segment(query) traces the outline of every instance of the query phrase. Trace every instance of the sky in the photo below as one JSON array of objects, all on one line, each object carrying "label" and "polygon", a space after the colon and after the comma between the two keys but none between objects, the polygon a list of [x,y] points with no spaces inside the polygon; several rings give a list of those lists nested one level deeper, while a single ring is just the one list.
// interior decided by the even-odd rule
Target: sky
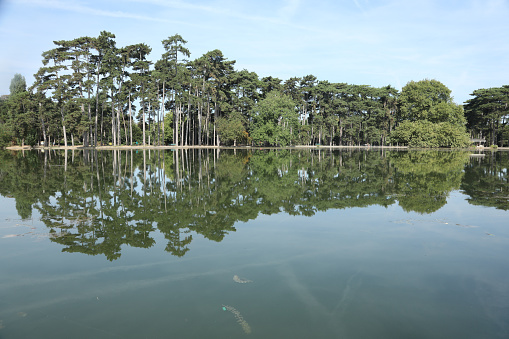
[{"label": "sky", "polygon": [[144,42],[153,48],[148,60],[157,61],[163,52],[161,41],[177,33],[185,39],[193,60],[212,50],[219,49],[228,60],[235,60],[235,69],[256,72],[259,77],[272,76],[283,80],[312,74],[320,80],[377,87],[391,85],[399,90],[410,81],[436,79],[451,89],[455,102],[461,104],[470,98],[473,91],[480,88],[498,87],[509,84],[509,0],[219,0],[97,0],[0,0],[0,95],[9,93],[10,82],[16,72],[25,76],[28,86],[34,82],[33,74],[42,66],[42,53],[55,47],[54,40],[70,40],[84,36],[97,37],[103,29],[115,34],[118,47]]}]

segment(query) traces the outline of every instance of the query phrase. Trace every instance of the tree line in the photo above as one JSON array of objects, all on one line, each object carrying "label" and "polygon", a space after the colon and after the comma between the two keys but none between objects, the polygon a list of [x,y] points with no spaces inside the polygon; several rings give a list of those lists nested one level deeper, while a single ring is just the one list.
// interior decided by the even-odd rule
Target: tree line
[{"label": "tree line", "polygon": [[18,73],[11,83],[11,95],[0,103],[0,142],[4,145],[16,143],[33,145],[41,141],[47,146],[53,143],[90,146],[107,145],[143,145],[212,146],[240,144],[262,146],[313,145],[388,145],[393,144],[426,147],[460,147],[470,144],[466,128],[467,122],[471,136],[489,135],[494,145],[507,139],[508,86],[502,87],[496,97],[482,97],[489,103],[478,103],[479,91],[467,106],[466,118],[462,106],[454,103],[448,88],[437,80],[410,81],[400,92],[390,85],[378,88],[369,86],[327,82],[310,75],[284,80],[269,76],[260,78],[255,72],[234,69],[235,61],[229,60],[217,49],[206,53],[197,59],[189,60],[191,53],[185,46],[187,42],[178,33],[162,41],[164,52],[156,62],[149,60],[151,48],[143,43],[120,47],[116,45],[114,34],[104,31],[97,37],[82,37],[72,40],[54,41],[55,48],[42,53],[42,66],[35,75],[35,82],[27,88],[24,78]]}]

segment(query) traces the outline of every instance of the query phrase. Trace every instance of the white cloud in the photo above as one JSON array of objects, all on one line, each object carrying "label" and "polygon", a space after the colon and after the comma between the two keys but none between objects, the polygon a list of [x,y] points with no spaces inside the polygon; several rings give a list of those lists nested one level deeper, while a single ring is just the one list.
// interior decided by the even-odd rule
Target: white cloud
[{"label": "white cloud", "polygon": [[163,19],[149,16],[145,16],[121,11],[111,11],[96,9],[96,8],[84,5],[77,2],[68,1],[48,0],[18,0],[18,2],[27,5],[36,6],[51,9],[55,9],[78,13],[83,15],[85,14],[109,17],[118,18],[134,19],[137,20],[151,21],[168,22],[168,20]]}]

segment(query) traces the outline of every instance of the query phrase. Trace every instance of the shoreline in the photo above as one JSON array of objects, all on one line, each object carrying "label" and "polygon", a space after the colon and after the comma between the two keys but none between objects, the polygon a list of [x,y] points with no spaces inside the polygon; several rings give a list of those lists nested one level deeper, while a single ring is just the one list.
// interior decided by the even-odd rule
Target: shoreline
[{"label": "shoreline", "polygon": [[219,146],[205,145],[199,146],[195,145],[191,146],[178,146],[174,145],[166,146],[150,145],[142,146],[138,145],[134,146],[128,146],[124,145],[120,146],[113,146],[109,145],[99,146],[83,146],[51,146],[47,147],[41,146],[9,146],[4,149],[7,150],[126,150],[135,149],[139,150],[148,149],[152,150],[157,149],[237,149],[408,149],[408,146],[333,146],[317,145],[311,146],[301,145],[281,147],[269,146]]},{"label": "shoreline", "polygon": [[349,149],[382,149],[405,150],[454,150],[477,151],[486,151],[509,150],[509,147],[499,147],[495,149],[488,147],[449,148],[410,148],[407,146],[339,146],[317,145],[301,145],[281,147],[240,146],[217,146],[205,145],[199,146],[195,145],[191,146],[179,146],[173,145],[165,146],[149,145],[143,146],[139,145],[133,146],[128,146],[124,145],[120,146],[113,146],[109,145],[99,146],[50,146],[46,147],[42,146],[9,146],[4,149],[17,151],[21,150],[25,151],[36,150],[132,150],[165,150],[188,149],[272,149]]}]

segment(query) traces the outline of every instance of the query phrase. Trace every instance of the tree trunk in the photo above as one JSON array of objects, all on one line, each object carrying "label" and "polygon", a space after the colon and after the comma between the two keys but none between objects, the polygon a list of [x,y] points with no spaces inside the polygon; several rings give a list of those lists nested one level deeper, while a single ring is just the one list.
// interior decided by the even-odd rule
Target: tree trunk
[{"label": "tree trunk", "polygon": [[131,98],[131,94],[129,91],[129,104],[128,102],[129,108],[129,123],[130,141],[130,146],[134,145],[133,144],[132,127],[132,113]]},{"label": "tree trunk", "polygon": [[162,106],[161,110],[162,114],[162,122],[161,126],[163,142],[164,146],[166,144],[165,137],[165,132],[164,134],[165,128],[165,88],[165,81],[163,81],[163,86],[162,91],[163,89],[162,98]]},{"label": "tree trunk", "polygon": [[113,146],[116,145],[116,125],[115,118],[113,94],[113,90],[111,90],[111,101],[112,99],[111,108],[111,118],[112,140],[112,144]]},{"label": "tree trunk", "polygon": [[67,138],[65,122],[63,109],[63,105],[61,108],[61,117],[63,130],[64,144],[67,149]]},{"label": "tree trunk", "polygon": [[142,125],[143,137],[143,146],[147,145],[146,144],[146,139],[145,122],[145,117],[144,102],[142,102],[142,121],[143,127]]},{"label": "tree trunk", "polygon": [[97,67],[96,87],[96,109],[95,126],[94,145],[95,146],[97,146],[98,137],[97,136],[98,125],[99,101],[99,80],[100,62],[99,60]]},{"label": "tree trunk", "polygon": [[181,131],[181,140],[180,145],[183,146],[184,144],[184,131],[185,123],[183,122],[182,115],[182,106],[179,102],[179,108],[178,108],[180,120],[181,126],[180,125]]},{"label": "tree trunk", "polygon": [[43,143],[44,147],[47,147],[47,141],[45,127],[44,120],[42,116],[42,103],[39,102],[39,115],[41,122],[43,137]]}]

